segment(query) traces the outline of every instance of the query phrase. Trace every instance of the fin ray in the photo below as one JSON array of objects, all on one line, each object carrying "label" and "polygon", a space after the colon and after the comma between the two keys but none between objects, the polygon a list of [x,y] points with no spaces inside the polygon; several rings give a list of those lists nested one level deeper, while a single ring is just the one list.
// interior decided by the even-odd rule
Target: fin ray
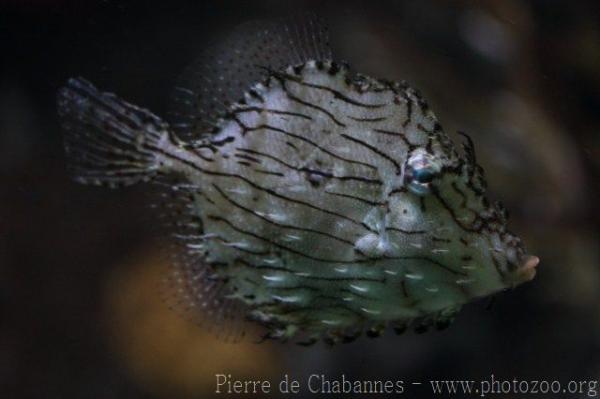
[{"label": "fin ray", "polygon": [[255,21],[244,24],[236,29],[221,42],[209,48],[186,69],[179,79],[172,94],[169,109],[169,120],[178,137],[188,141],[198,140],[210,134],[226,111],[228,105],[240,100],[245,92],[254,84],[264,80],[266,70],[279,70],[290,65],[299,65],[311,60],[320,60],[331,59],[328,30],[318,17],[312,14],[301,14],[291,18],[269,21]]},{"label": "fin ray", "polygon": [[215,266],[206,262],[206,254],[202,253],[203,221],[192,196],[200,189],[175,176],[161,176],[156,182],[168,190],[160,193],[163,197],[158,206],[163,209],[163,216],[167,224],[167,230],[171,233],[173,246],[169,251],[171,255],[168,273],[164,281],[162,295],[166,303],[182,317],[205,328],[221,339],[230,342],[238,342],[244,335],[243,316],[246,310],[240,301],[228,298],[224,281],[212,278]]},{"label": "fin ray", "polygon": [[154,150],[159,144],[160,140],[168,134],[168,125],[148,111],[130,104],[110,93],[100,92],[89,82],[81,78],[70,79],[58,94],[58,112],[65,135],[64,139],[69,168],[74,178],[80,183],[113,186],[129,185],[141,181],[149,180],[159,172],[160,166],[156,159]]}]

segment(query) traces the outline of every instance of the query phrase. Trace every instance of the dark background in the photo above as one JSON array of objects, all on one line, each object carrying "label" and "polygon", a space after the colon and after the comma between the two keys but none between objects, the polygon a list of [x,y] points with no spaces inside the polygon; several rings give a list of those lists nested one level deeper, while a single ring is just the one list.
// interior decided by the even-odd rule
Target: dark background
[{"label": "dark background", "polygon": [[[598,173],[600,150],[600,15],[596,1],[349,1],[337,2],[229,1],[195,2],[81,1],[0,1],[0,398],[170,398],[207,397],[214,391],[216,373],[230,373],[237,377],[277,381],[287,373],[304,384],[309,373],[325,374],[330,378],[405,380],[408,397],[430,397],[428,379],[514,379],[600,380],[600,267],[598,245]],[[491,307],[486,299],[467,306],[450,329],[440,333],[394,335],[328,348],[320,344],[310,348],[268,343],[227,344],[173,314],[159,298],[158,288],[165,262],[154,227],[158,217],[147,205],[148,186],[116,191],[80,186],[68,180],[55,108],[55,92],[71,76],[84,76],[93,83],[164,116],[169,92],[177,75],[206,45],[243,21],[285,13],[309,8],[325,15],[332,25],[334,49],[358,71],[392,79],[404,79],[422,91],[447,131],[464,130],[472,135],[494,197],[502,199],[512,214],[510,227],[522,236],[530,252],[542,258],[535,281],[497,296]],[[412,381],[425,382],[420,388],[408,385]]]}]

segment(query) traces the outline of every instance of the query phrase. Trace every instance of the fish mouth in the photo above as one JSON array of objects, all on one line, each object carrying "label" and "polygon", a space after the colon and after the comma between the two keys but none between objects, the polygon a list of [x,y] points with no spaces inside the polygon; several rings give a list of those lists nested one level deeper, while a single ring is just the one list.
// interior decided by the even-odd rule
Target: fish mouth
[{"label": "fish mouth", "polygon": [[530,281],[535,277],[540,259],[536,256],[527,254],[520,238],[511,234],[507,234],[504,238],[506,262],[508,271],[507,279],[506,282],[511,285],[514,286]]},{"label": "fish mouth", "polygon": [[540,261],[537,256],[528,255],[523,257],[522,263],[520,267],[516,271],[516,278],[517,282],[526,282],[530,281],[535,277],[536,273],[536,268]]}]

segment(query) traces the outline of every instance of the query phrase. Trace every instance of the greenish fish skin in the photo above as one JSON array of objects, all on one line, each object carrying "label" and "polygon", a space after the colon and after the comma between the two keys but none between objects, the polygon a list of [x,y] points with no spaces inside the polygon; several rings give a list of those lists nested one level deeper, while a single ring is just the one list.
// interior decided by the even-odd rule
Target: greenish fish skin
[{"label": "greenish fish skin", "polygon": [[65,140],[75,178],[82,183],[119,186],[171,177],[170,190],[178,199],[179,232],[175,232],[187,255],[174,270],[172,280],[180,293],[180,299],[198,312],[212,313],[221,319],[237,315],[257,322],[268,329],[267,337],[284,340],[296,336],[308,337],[308,343],[324,337],[329,343],[352,339],[363,330],[378,336],[389,322],[402,331],[412,322],[420,330],[432,325],[445,328],[464,304],[533,279],[538,259],[526,254],[520,240],[506,229],[506,215],[499,204],[490,204],[485,196],[486,185],[482,169],[477,165],[471,141],[467,140],[460,154],[420,95],[406,84],[382,80],[352,73],[347,67],[328,60],[313,61],[270,72],[220,119],[214,134],[192,143],[180,140],[168,124],[151,113],[97,89],[83,79],[73,79],[59,92],[59,110],[66,133]]}]

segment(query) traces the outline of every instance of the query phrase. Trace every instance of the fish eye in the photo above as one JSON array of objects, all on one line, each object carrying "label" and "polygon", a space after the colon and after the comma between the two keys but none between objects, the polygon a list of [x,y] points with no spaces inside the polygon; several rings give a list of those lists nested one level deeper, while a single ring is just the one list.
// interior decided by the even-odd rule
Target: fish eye
[{"label": "fish eye", "polygon": [[420,196],[428,194],[430,192],[431,184],[438,176],[440,172],[440,168],[438,164],[429,154],[423,153],[418,153],[409,158],[405,167],[405,173],[404,178],[405,184],[409,190],[415,194]]},{"label": "fish eye", "polygon": [[422,184],[430,183],[434,178],[435,174],[433,170],[429,168],[420,168],[422,169],[417,169],[413,170],[413,179]]}]

